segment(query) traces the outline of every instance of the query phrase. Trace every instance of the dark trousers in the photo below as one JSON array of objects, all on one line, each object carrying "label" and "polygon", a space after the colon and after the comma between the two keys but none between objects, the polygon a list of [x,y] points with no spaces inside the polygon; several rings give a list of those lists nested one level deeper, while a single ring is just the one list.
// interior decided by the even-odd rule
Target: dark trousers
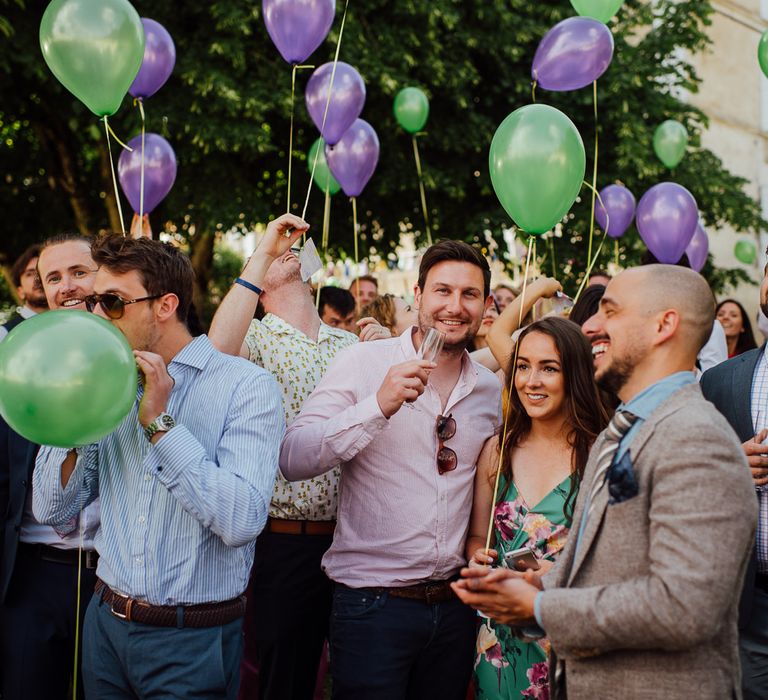
[{"label": "dark trousers", "polygon": [[742,678],[742,687],[745,700],[766,700],[768,696],[768,592],[760,588],[755,588],[753,602],[749,624],[740,633],[740,651]]},{"label": "dark trousers", "polygon": [[457,599],[442,603],[429,605],[418,601],[392,597],[386,592],[376,594],[368,589],[354,589],[339,584],[334,589],[331,623],[331,672],[333,680],[333,699],[338,700],[422,700],[430,697],[445,700],[464,700],[473,666],[475,647],[476,613]]},{"label": "dark trousers", "polygon": [[91,700],[162,700],[197,698],[201,700],[234,700],[237,694],[242,646],[242,618],[221,626],[203,628],[157,627],[117,618],[97,593],[91,599],[85,619],[83,669],[86,697]]},{"label": "dark trousers", "polygon": [[[20,544],[14,567],[13,576],[5,601],[0,609],[0,662],[2,666],[2,700],[63,700],[71,697],[75,644],[78,568],[76,564],[56,563],[43,560],[32,550]],[[81,639],[83,618],[95,584],[95,571],[82,568],[80,613]],[[77,688],[79,698],[83,697],[82,677],[79,673]]]},{"label": "dark trousers", "polygon": [[321,559],[333,540],[331,535],[300,535],[265,532],[258,537],[249,598],[250,633],[253,638],[246,640],[246,648],[253,642],[259,669],[259,699],[264,700],[312,700],[319,663],[324,641],[327,636],[331,599],[331,584],[321,569]]}]

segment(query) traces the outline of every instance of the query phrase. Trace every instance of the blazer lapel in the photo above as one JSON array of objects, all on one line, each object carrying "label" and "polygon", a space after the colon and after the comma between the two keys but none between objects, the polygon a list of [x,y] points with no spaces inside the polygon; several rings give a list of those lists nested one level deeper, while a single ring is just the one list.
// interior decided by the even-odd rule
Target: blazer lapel
[{"label": "blazer lapel", "polygon": [[733,408],[736,430],[742,443],[755,435],[755,427],[753,423],[751,412],[751,395],[753,378],[756,365],[764,349],[760,349],[740,355],[741,361],[736,364],[732,378],[732,386]]},{"label": "blazer lapel", "polygon": [[[594,505],[590,506],[591,512],[586,523],[580,542],[567,578],[567,584],[570,585],[585,559],[599,531],[608,506],[609,494],[608,488],[604,486],[594,498]],[[638,430],[637,434],[633,437],[629,450],[633,463],[636,461],[636,457],[652,434],[656,423],[647,420]],[[582,485],[591,483],[592,475],[596,467],[595,464],[590,463],[589,480],[585,479]],[[601,449],[596,445],[591,454],[597,455]],[[579,535],[577,531],[574,535]]]}]

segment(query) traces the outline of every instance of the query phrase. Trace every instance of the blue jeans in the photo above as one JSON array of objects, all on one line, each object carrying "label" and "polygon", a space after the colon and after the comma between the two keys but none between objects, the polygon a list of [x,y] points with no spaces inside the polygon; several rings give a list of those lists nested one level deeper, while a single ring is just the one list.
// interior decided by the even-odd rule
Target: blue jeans
[{"label": "blue jeans", "polygon": [[232,700],[236,699],[239,682],[239,667],[242,649],[242,619],[221,626],[206,628],[175,628],[151,626],[116,618],[97,593],[91,600],[85,617],[83,647],[83,673],[86,697],[96,700],[150,700],[189,698]]},{"label": "blue jeans", "polygon": [[333,699],[338,700],[387,700],[437,698],[444,700],[461,700],[465,698],[473,666],[475,648],[476,614],[457,599],[430,605],[419,601],[393,597],[386,592],[376,593],[368,589],[354,589],[338,584],[335,586],[330,630],[331,670],[333,681]]}]

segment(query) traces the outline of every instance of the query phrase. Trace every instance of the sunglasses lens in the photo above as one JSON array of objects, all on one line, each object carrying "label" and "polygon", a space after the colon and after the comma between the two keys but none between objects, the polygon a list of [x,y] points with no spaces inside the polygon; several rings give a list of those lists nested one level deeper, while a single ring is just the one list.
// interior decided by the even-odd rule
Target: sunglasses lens
[{"label": "sunglasses lens", "polygon": [[111,294],[106,294],[101,296],[99,302],[106,315],[113,319],[118,319],[122,317],[124,308],[123,301],[118,296]]},{"label": "sunglasses lens", "polygon": [[443,447],[438,451],[437,460],[438,470],[440,474],[450,471],[455,470],[457,466],[457,455],[451,448]]},{"label": "sunglasses lens", "polygon": [[456,421],[450,416],[446,417],[440,416],[437,423],[437,434],[439,439],[444,441],[452,438],[456,432]]}]

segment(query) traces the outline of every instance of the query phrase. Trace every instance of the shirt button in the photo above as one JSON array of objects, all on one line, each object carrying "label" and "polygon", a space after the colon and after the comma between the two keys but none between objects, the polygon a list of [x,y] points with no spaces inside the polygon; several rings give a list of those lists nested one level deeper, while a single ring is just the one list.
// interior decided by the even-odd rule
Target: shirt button
[{"label": "shirt button", "polygon": [[152,477],[150,474],[145,474],[144,480],[146,481],[150,481]]},{"label": "shirt button", "polygon": [[142,515],[138,517],[138,522],[140,523],[144,523],[146,519],[145,516]]},{"label": "shirt button", "polygon": [[136,561],[137,566],[141,567],[142,565],[143,567],[143,558],[141,557],[136,557],[135,561]]}]

